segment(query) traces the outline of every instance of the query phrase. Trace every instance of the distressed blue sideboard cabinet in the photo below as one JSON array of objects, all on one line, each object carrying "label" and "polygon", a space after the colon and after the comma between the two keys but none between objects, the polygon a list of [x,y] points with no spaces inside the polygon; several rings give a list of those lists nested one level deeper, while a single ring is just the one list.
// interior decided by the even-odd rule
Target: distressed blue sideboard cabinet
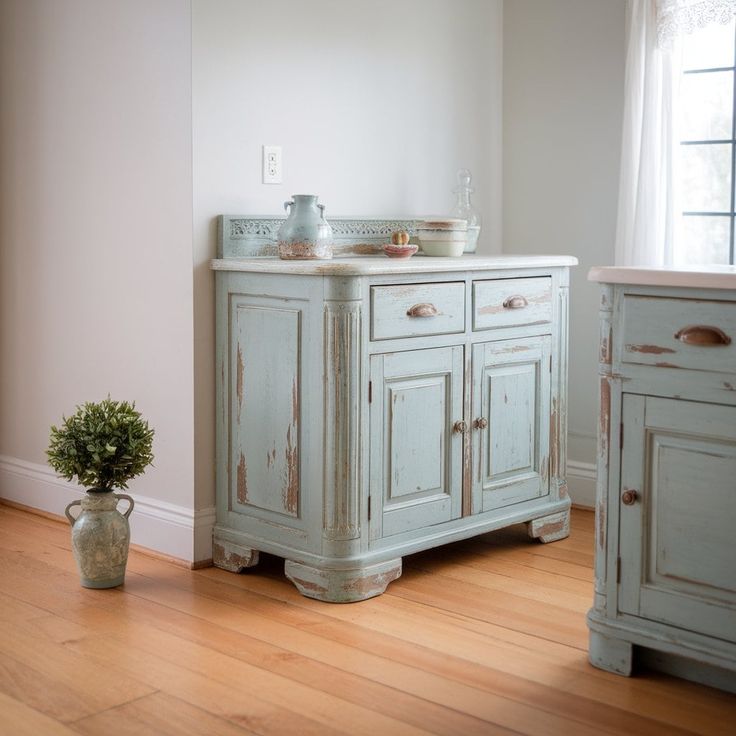
[{"label": "distressed blue sideboard cabinet", "polygon": [[569,535],[569,501],[565,484],[566,387],[568,268],[577,260],[562,256],[426,258],[397,261],[376,254],[395,228],[414,229],[415,221],[331,219],[339,257],[331,261],[282,261],[272,255],[279,218],[221,217],[218,258],[211,263],[216,275],[217,323],[217,511],[213,555],[215,565],[236,572],[257,563],[260,550],[284,557],[286,574],[304,595],[329,602],[357,601],[380,594],[401,572],[401,556],[520,522],[527,522],[530,536],[549,542]]},{"label": "distressed blue sideboard cabinet", "polygon": [[597,667],[628,676],[637,662],[736,692],[736,351],[736,266],[692,270],[613,267],[591,269],[590,278],[601,283],[600,340],[600,403],[594,605],[588,615],[591,662]]}]

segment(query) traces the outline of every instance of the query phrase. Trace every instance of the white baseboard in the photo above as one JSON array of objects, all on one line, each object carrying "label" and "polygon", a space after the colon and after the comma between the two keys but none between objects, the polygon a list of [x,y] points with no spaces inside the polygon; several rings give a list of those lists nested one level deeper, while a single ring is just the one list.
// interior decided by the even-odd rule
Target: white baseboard
[{"label": "white baseboard", "polygon": [[[135,507],[131,519],[131,542],[154,551],[192,563],[212,559],[211,541],[215,517],[215,508],[209,508],[198,511],[135,493]],[[0,456],[0,498],[61,516],[70,502],[81,497],[84,492],[78,485],[59,478],[49,467],[8,456]]]},{"label": "white baseboard", "polygon": [[[212,531],[215,521],[215,507],[195,511],[186,507],[135,494],[135,508],[131,520],[131,541],[135,544],[190,563],[208,560],[212,557]],[[81,497],[84,491],[77,485],[60,478],[48,467],[7,456],[0,456],[0,498],[61,516],[68,503]],[[573,505],[595,508],[596,468],[595,464],[570,460],[567,464],[568,489]]]},{"label": "white baseboard", "polygon": [[597,473],[595,464],[570,460],[567,461],[567,475],[568,489],[572,503],[578,506],[591,508],[595,508],[596,486]]}]

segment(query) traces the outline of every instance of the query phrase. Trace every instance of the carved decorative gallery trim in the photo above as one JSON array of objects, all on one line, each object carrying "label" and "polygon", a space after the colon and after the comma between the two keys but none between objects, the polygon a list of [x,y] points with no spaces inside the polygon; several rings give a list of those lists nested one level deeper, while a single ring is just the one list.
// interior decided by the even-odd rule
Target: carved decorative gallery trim
[{"label": "carved decorative gallery trim", "polygon": [[[277,255],[276,243],[278,231],[286,217],[270,217],[221,215],[218,219],[218,235],[217,258],[267,257]],[[411,218],[391,218],[387,219],[330,217],[328,219],[333,231],[335,252],[343,255],[350,254],[369,254],[373,252],[380,252],[383,245],[389,242],[393,231],[406,230],[411,237],[415,235],[419,219]]]}]

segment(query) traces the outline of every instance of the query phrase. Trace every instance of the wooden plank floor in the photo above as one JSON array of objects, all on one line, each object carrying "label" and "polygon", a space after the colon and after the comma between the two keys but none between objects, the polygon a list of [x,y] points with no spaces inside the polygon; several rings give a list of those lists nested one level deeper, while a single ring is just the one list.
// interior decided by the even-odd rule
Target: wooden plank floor
[{"label": "wooden plank floor", "polygon": [[545,546],[526,539],[523,527],[516,527],[405,558],[403,575],[382,597],[346,606],[303,599],[282,575],[282,561],[266,556],[258,567],[238,576],[213,568],[195,571],[131,551],[125,587],[103,592],[79,587],[67,525],[0,504],[0,735],[89,734],[265,735],[520,734],[724,735],[736,732],[736,697],[653,672],[626,679],[596,670],[587,663],[585,614],[592,600],[593,515],[575,510],[571,538]]}]

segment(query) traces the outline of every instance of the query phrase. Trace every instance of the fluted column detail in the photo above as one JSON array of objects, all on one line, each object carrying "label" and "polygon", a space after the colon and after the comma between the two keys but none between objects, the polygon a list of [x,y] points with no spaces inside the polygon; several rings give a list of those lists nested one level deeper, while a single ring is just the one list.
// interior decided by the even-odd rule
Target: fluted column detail
[{"label": "fluted column detail", "polygon": [[326,540],[340,541],[360,538],[360,488],[361,456],[359,442],[361,391],[361,341],[362,317],[360,301],[328,301],[325,305],[324,315],[325,377],[324,410],[325,427],[324,474],[325,483],[323,533]]}]

